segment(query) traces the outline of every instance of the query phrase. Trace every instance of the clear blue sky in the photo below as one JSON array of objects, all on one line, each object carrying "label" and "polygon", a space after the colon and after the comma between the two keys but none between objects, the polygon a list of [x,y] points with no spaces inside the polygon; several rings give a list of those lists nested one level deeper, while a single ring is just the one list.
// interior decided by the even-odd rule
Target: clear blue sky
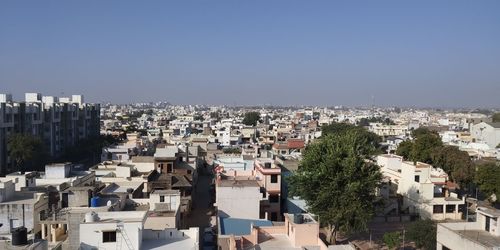
[{"label": "clear blue sky", "polygon": [[460,107],[500,107],[500,1],[435,1],[292,1],[245,1],[241,0],[221,1],[210,0],[200,1],[41,1],[1,0],[0,5],[0,93],[12,93],[16,99],[21,99],[24,92],[41,92],[48,95],[83,93],[89,101],[109,101],[119,103],[164,100],[180,104],[239,104],[371,105],[372,94],[377,105]]}]

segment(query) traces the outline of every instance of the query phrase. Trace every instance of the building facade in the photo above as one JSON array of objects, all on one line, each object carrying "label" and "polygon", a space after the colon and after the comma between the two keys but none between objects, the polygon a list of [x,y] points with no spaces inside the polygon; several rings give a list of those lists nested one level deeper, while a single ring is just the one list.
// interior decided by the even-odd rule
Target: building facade
[{"label": "building facade", "polygon": [[74,95],[70,98],[64,97],[60,98],[49,96],[43,96],[38,93],[25,93],[25,101],[21,102],[15,102],[10,95],[0,94],[0,174],[3,175],[10,172],[13,166],[13,161],[8,157],[7,144],[9,136],[18,133],[33,135],[40,138],[43,142],[50,156],[54,158],[60,157],[65,151],[69,147],[77,145],[81,141],[90,138],[99,136],[100,130],[100,105],[84,103],[82,95]]}]

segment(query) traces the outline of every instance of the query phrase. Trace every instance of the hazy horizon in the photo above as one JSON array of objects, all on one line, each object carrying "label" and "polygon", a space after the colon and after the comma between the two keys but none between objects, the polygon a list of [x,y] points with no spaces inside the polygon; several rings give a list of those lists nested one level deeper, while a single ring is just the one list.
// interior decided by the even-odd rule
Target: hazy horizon
[{"label": "hazy horizon", "polygon": [[0,93],[12,93],[15,100],[24,100],[24,92],[38,92],[55,96],[83,94],[88,102],[130,103],[166,101],[176,104],[236,105],[327,106],[381,106],[461,108],[500,108],[500,1],[367,1],[363,2],[341,1],[155,1],[140,2],[120,1],[0,1]]}]

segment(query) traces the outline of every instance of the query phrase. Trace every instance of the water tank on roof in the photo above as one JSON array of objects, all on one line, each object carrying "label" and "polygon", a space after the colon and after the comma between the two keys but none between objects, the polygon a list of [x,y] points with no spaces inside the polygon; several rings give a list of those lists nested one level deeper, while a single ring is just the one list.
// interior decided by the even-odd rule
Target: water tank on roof
[{"label": "water tank on roof", "polygon": [[27,240],[27,230],[25,227],[21,226],[22,227],[19,227],[12,229],[12,245],[16,246],[27,245],[28,241]]},{"label": "water tank on roof", "polygon": [[100,197],[99,197],[95,196],[97,197],[92,197],[91,200],[91,207],[99,207],[100,201]]},{"label": "water tank on roof", "polygon": [[95,212],[91,211],[93,212],[86,213],[85,216],[85,222],[94,222],[99,221],[98,215]]},{"label": "water tank on roof", "polygon": [[301,214],[294,214],[293,218],[293,222],[296,224],[302,224],[304,221],[303,215]]}]

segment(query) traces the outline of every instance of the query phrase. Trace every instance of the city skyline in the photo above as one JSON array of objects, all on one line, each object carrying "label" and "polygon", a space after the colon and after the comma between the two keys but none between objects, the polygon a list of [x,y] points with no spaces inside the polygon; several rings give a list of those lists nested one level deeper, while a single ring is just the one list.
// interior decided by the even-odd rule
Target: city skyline
[{"label": "city skyline", "polygon": [[146,4],[133,4],[129,2],[35,2],[1,1],[0,6],[0,80],[2,93],[12,93],[15,100],[23,99],[24,92],[35,92],[57,96],[83,93],[89,102],[133,103],[137,102],[168,101],[174,104],[245,105],[371,106],[496,108],[500,107],[500,28],[500,3],[493,1],[483,1],[472,4],[465,1],[423,1],[416,3],[388,1],[358,5],[352,3],[315,1],[306,3],[282,1],[270,2],[150,2]]}]

